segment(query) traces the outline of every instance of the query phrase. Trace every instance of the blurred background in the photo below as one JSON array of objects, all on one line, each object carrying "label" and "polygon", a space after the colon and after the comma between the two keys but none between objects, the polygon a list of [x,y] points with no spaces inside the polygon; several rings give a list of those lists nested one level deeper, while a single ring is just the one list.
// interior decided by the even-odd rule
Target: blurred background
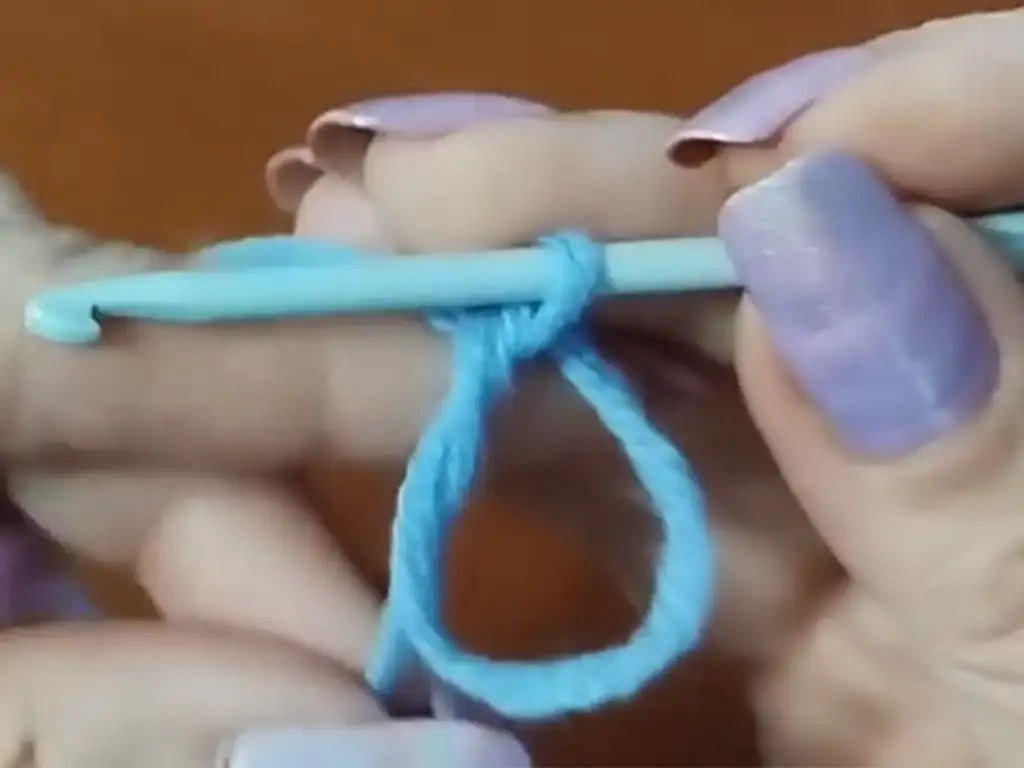
[{"label": "blurred background", "polygon": [[[453,89],[509,92],[567,108],[612,107],[687,113],[752,73],[809,50],[859,41],[878,33],[959,12],[1016,7],[1017,3],[949,0],[524,0],[512,3],[459,0],[376,0],[255,0],[233,3],[188,0],[38,0],[10,5],[0,28],[0,165],[16,174],[49,216],[99,234],[179,249],[216,239],[288,227],[269,205],[262,184],[263,163],[273,151],[300,138],[310,118],[326,107],[373,95]],[[532,655],[620,634],[633,618],[621,597],[572,541],[556,538],[498,499],[486,500],[459,534],[452,571],[451,622],[460,635],[496,652]],[[629,706],[546,728],[538,743],[542,765],[753,765],[751,725],[732,707],[728,668],[707,676],[680,670]],[[309,490],[322,500],[327,522],[374,584],[384,585],[388,516],[398,475],[369,468],[329,468]],[[121,615],[145,612],[148,606],[130,585],[88,567],[83,570],[100,606]],[[345,507],[332,503],[344,488]]]}]

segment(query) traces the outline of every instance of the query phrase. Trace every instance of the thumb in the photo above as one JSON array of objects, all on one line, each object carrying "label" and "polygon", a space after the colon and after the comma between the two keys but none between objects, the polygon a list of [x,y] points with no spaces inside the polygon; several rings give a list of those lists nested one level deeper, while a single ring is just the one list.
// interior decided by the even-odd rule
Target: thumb
[{"label": "thumb", "polygon": [[872,594],[905,630],[984,731],[983,744],[998,754],[992,764],[1016,764],[1024,739],[1024,683],[1024,650],[1019,642],[1024,625],[1024,582],[1019,577],[1024,549],[1024,521],[1018,506],[1024,487],[1024,394],[1024,306],[1012,276],[979,238],[959,221],[935,212],[917,218],[906,211],[869,168],[847,154],[827,153],[794,160],[769,177],[733,195],[722,211],[719,230],[749,293],[739,330],[738,367],[750,409],[789,483],[858,586]]}]

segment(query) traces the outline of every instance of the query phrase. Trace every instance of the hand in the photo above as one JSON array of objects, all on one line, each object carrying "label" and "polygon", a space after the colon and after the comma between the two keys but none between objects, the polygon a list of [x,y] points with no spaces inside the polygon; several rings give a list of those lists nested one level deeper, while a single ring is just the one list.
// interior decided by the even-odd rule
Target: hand
[{"label": "hand", "polygon": [[1024,743],[1024,657],[1019,570],[1024,537],[1019,500],[1024,489],[1021,357],[1024,352],[1024,296],[1005,262],[964,223],[930,207],[906,208],[896,195],[966,213],[1024,204],[1024,113],[1014,95],[1019,80],[1024,11],[952,19],[884,38],[864,48],[813,56],[759,78],[693,119],[681,134],[675,157],[681,162],[699,162],[712,152],[741,189],[724,205],[718,228],[748,288],[739,319],[736,361],[748,406],[789,484],[851,577],[850,588],[827,605],[765,687],[762,712],[773,764],[1009,766],[1018,764]]},{"label": "hand", "polygon": [[[139,324],[119,327],[102,347],[85,351],[52,346],[21,335],[19,313],[11,312],[7,334],[15,379],[1,448],[14,467],[12,493],[36,520],[78,552],[134,571],[172,627],[196,624],[232,628],[242,637],[276,638],[359,672],[366,661],[376,628],[376,603],[310,510],[286,491],[280,477],[314,457],[355,460],[401,458],[445,386],[445,352],[439,341],[409,320],[344,321],[242,328],[169,328]],[[663,116],[603,113],[479,125],[438,140],[446,149],[433,169],[413,162],[434,154],[430,141],[412,145],[393,135],[380,137],[367,161],[367,185],[373,157],[386,169],[390,150],[407,154],[408,176],[392,180],[393,195],[418,187],[424,206],[435,199],[438,174],[452,179],[448,240],[426,238],[444,218],[423,219],[421,247],[496,247],[534,238],[561,221],[613,237],[649,237],[710,230],[718,200],[707,172],[679,173],[664,161],[663,146],[682,123]],[[636,328],[649,328],[651,341],[627,345],[632,369],[703,470],[720,517],[719,529],[743,556],[726,562],[719,636],[737,652],[760,659],[783,638],[801,609],[805,575],[827,570],[832,563],[797,514],[742,409],[730,371],[686,351],[687,325],[669,327],[623,307],[609,313],[607,335],[645,338]],[[173,266],[172,258],[144,249],[100,243],[44,226],[14,198],[8,225],[10,306],[20,306],[40,286],[77,277]],[[541,470],[574,453],[592,462],[606,458],[588,440],[594,429],[585,410],[544,379],[527,382],[513,422],[551,424],[551,432],[532,436],[525,451],[499,453],[506,472]],[[532,509],[587,533],[640,599],[645,585],[633,553],[621,551],[624,526],[594,526],[590,499],[573,499],[551,484],[537,491],[547,502]],[[547,169],[548,157],[578,153],[580,186],[554,188],[547,199],[492,197],[491,233],[465,214],[465,203],[495,188],[487,179],[513,171],[523,173],[521,190],[562,180]],[[643,514],[645,502],[610,472],[607,486],[591,489],[603,508]],[[473,148],[489,161],[473,165],[481,175],[458,188],[445,167],[461,167],[460,154]],[[666,373],[659,364],[664,346],[685,353]],[[673,199],[653,214],[635,202],[643,190],[647,200]],[[608,210],[589,210],[595,184],[609,200]],[[633,161],[607,169],[606,160],[628,149]],[[732,482],[735,466],[746,467],[749,485]],[[368,514],[346,500],[340,511],[348,516]],[[768,504],[780,507],[769,523],[759,518]],[[719,451],[724,439],[731,449],[727,462]],[[740,503],[757,493],[759,507]],[[670,306],[679,317],[692,310]],[[675,207],[691,212],[680,221]]]},{"label": "hand", "polygon": [[[28,341],[18,353],[18,415],[3,442],[10,456],[23,460],[55,457],[94,466],[98,458],[114,470],[20,473],[15,492],[33,515],[69,544],[113,562],[135,564],[163,610],[171,618],[216,618],[217,622],[275,633],[359,668],[371,641],[375,607],[325,536],[295,501],[246,478],[276,473],[319,451],[346,458],[380,458],[402,454],[444,384],[444,350],[409,323],[349,322],[247,330],[127,328],[116,346],[75,355]],[[700,167],[671,174],[660,161],[662,145],[682,124],[667,117],[609,113],[483,122],[441,139],[410,138],[393,129],[373,144],[366,159],[363,197],[384,213],[395,245],[405,250],[492,247],[528,240],[556,226],[583,226],[608,239],[711,232],[716,211],[731,189],[743,185],[815,142],[884,148],[879,157],[898,157],[922,145],[929,130],[942,135],[947,123],[931,119],[900,139],[887,122],[893,106],[877,84],[854,107],[873,106],[850,135],[820,116],[841,90],[789,126],[780,145],[721,152]],[[647,358],[638,372],[662,420],[683,438],[711,487],[716,528],[723,541],[722,641],[763,661],[790,639],[830,562],[798,520],[749,426],[733,414],[730,396],[719,397],[724,371],[666,369]],[[604,325],[619,330],[640,328],[676,342],[702,341],[707,349],[728,357],[720,331],[730,315],[705,311],[712,302],[614,311]],[[90,261],[64,260],[59,268],[104,272],[156,266],[161,257],[123,248],[119,260],[102,247]],[[42,258],[11,266],[22,297],[47,278],[39,270],[55,262]],[[282,599],[244,603],[233,597],[243,577]],[[570,425],[541,442],[579,448],[571,409],[560,423]],[[744,445],[741,465],[721,451]],[[919,117],[911,98],[895,105]],[[615,502],[630,502],[628,487],[620,486]],[[900,42],[897,37],[875,44],[884,51]],[[753,139],[767,139],[781,127],[775,124]],[[725,438],[706,426],[728,424]],[[12,318],[10,338],[18,338],[17,318]],[[268,564],[256,574],[248,566],[256,562]],[[257,499],[260,515],[245,513]],[[224,567],[223,552],[238,553]],[[750,649],[742,634],[758,638]]]},{"label": "hand", "polygon": [[[301,506],[267,480],[317,454],[356,460],[401,457],[446,385],[443,343],[413,322],[372,320],[241,328],[170,328],[138,324],[116,329],[109,344],[87,351],[55,347],[10,331],[23,342],[20,376],[32,384],[19,388],[16,412],[26,414],[5,439],[8,454],[19,463],[12,483],[15,496],[35,519],[79,552],[110,563],[134,566],[162,611],[170,618],[207,618],[281,634],[360,669],[372,642],[376,605]],[[365,185],[354,205],[374,190],[405,250],[502,246],[533,239],[559,223],[586,227],[602,237],[653,237],[710,231],[716,207],[725,196],[714,171],[679,172],[664,162],[663,147],[682,122],[670,117],[624,113],[592,113],[476,123],[432,143],[383,132],[363,158]],[[715,454],[723,431],[742,439],[730,441],[734,449],[755,435],[748,421],[734,409],[736,392],[729,371],[690,354],[667,375],[641,360],[635,367],[644,385],[673,395],[660,398],[674,428],[692,439],[688,452],[708,457],[708,483],[724,498],[744,496]],[[19,224],[18,303],[49,280],[171,266],[171,258],[135,247],[93,244],[40,226],[26,213]],[[550,424],[553,431],[532,438],[504,463],[541,469],[562,451],[591,451],[579,430],[595,430],[585,409],[542,381],[533,383],[522,405],[560,418],[530,418],[517,406],[515,423]],[[691,330],[681,322],[667,328],[661,314],[617,307],[605,326],[629,331],[629,356],[664,358],[659,348],[682,349]],[[767,617],[790,612],[788,561],[799,571],[805,560],[784,548],[779,558],[781,598],[762,601],[756,611]],[[739,456],[754,477],[775,472],[755,439]],[[281,602],[238,599],[235,586],[244,579],[282,597]],[[551,157],[574,158],[580,172],[572,185],[549,168]],[[480,155],[470,179],[447,173],[467,151]],[[426,215],[423,206],[438,205],[438,178],[450,179],[447,207]],[[614,502],[643,509],[629,486],[620,484]],[[665,337],[640,346],[634,329],[647,326]],[[490,181],[498,175],[520,192],[510,198]],[[342,174],[331,174],[318,189],[346,183]],[[749,521],[743,504],[721,504]],[[745,564],[736,577],[757,583]],[[663,303],[685,318],[691,309]],[[72,470],[44,468],[53,459]],[[351,646],[339,647],[338,637],[351,637]],[[419,206],[406,201],[416,189]],[[338,239],[356,240],[345,228]],[[253,562],[268,564],[254,574]],[[542,200],[529,190],[546,190]]]}]

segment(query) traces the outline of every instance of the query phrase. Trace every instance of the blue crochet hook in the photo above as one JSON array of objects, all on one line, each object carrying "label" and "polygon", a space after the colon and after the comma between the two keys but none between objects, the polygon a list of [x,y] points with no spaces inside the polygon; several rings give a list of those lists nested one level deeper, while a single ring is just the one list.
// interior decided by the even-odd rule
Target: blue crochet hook
[{"label": "blue crochet hook", "polygon": [[[551,276],[551,262],[538,247],[465,254],[418,255],[413,258],[361,253],[329,243],[284,236],[248,239],[219,245],[200,253],[201,269],[120,276],[47,290],[36,296],[26,308],[25,324],[29,332],[56,343],[89,344],[101,338],[100,318],[109,317],[177,324],[250,321],[355,313],[449,309],[541,301]],[[736,288],[738,281],[719,239],[709,237],[614,243],[606,245],[605,295],[632,295]],[[1024,210],[976,218],[972,222],[1007,254],[1018,272],[1024,272]]]}]

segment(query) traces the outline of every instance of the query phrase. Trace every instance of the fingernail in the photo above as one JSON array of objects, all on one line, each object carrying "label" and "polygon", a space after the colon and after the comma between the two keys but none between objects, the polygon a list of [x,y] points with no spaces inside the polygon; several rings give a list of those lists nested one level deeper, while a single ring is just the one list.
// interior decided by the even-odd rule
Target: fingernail
[{"label": "fingernail", "polygon": [[872,64],[874,55],[864,47],[834,49],[808,55],[749,79],[688,120],[669,145],[669,155],[677,161],[685,163],[694,144],[744,144],[760,142],[769,139],[801,112]]},{"label": "fingernail", "polygon": [[325,127],[342,127],[412,137],[425,137],[442,135],[484,122],[529,117],[540,117],[553,113],[550,108],[538,103],[506,95],[465,92],[448,92],[383,98],[364,101],[324,113],[312,123],[309,133],[309,145],[315,147],[315,137]]},{"label": "fingernail", "polygon": [[266,185],[272,200],[281,211],[294,215],[304,195],[323,174],[312,151],[305,146],[293,146],[280,151],[270,158],[266,165],[265,174]]},{"label": "fingernail", "polygon": [[848,155],[832,152],[794,160],[773,175],[733,195],[720,214],[719,231],[751,300],[759,311],[782,359],[849,448],[880,457],[896,456],[919,448],[969,420],[988,400],[998,379],[998,349],[982,312],[936,244],[930,233],[910,216],[867,165]]},{"label": "fingernail", "polygon": [[417,721],[392,721],[387,723],[359,726],[344,730],[287,729],[251,732],[238,738],[229,750],[220,756],[218,768],[338,768],[340,766],[358,766],[368,768],[390,768],[397,765],[407,768],[529,768],[531,764],[525,749],[512,737],[467,723],[421,720]]}]

